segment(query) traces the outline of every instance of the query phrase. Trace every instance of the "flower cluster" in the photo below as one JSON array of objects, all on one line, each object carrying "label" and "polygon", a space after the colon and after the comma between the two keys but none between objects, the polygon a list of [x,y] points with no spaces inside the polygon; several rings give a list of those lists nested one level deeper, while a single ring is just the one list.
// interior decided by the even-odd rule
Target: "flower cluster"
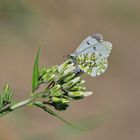
[{"label": "flower cluster", "polygon": [[59,66],[54,66],[50,68],[46,69],[47,68],[42,68],[40,71],[39,79],[40,83],[44,83],[48,84],[47,90],[49,88],[50,88],[49,93],[45,96],[44,94],[43,97],[47,97],[49,100],[48,99],[48,104],[56,108],[54,109],[60,110],[64,110],[67,108],[70,101],[73,100],[81,99],[92,94],[92,92],[86,92],[85,90],[86,88],[82,84],[86,82],[80,78],[75,71],[76,71],[76,68],[74,64],[71,60],[72,59],[69,59],[61,65]]}]

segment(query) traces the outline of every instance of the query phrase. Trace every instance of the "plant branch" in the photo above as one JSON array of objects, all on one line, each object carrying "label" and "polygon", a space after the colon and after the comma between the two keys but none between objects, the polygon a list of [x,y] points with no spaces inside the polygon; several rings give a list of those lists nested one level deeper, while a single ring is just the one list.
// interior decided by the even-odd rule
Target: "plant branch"
[{"label": "plant branch", "polygon": [[28,105],[38,98],[45,93],[45,94],[49,91],[44,90],[46,91],[42,91],[37,93],[32,94],[32,96],[24,100],[19,102],[12,105],[10,105],[0,111],[0,117],[2,117],[17,109],[18,109],[26,105]]}]

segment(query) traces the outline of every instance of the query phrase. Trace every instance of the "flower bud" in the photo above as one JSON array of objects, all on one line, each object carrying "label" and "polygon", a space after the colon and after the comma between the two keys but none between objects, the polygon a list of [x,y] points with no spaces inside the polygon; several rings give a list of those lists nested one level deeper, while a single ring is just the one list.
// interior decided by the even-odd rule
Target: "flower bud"
[{"label": "flower bud", "polygon": [[52,97],[52,101],[55,103],[61,102],[61,98],[56,97]]},{"label": "flower bud", "polygon": [[68,95],[69,97],[74,98],[82,98],[84,96],[84,92],[80,91],[75,91],[77,92],[69,92]]},{"label": "flower bud", "polygon": [[50,93],[50,95],[53,97],[58,97],[62,96],[63,92],[62,94],[62,91],[58,91],[50,90],[51,95]]},{"label": "flower bud", "polygon": [[71,80],[73,83],[73,85],[79,82],[80,82],[80,77],[78,77],[74,78],[73,80]]},{"label": "flower bud", "polygon": [[71,63],[73,64],[68,64],[62,71],[61,69],[61,73],[60,71],[56,78],[56,81],[60,80],[58,81],[63,80],[68,76],[66,75],[68,75],[72,73],[74,73],[75,67],[73,65],[75,64]]},{"label": "flower bud", "polygon": [[63,89],[68,89],[73,86],[73,82],[71,81],[68,82],[62,85]]},{"label": "flower bud", "polygon": [[54,66],[50,68],[46,69],[46,73],[48,74],[52,73],[51,74],[55,73],[58,69],[58,68],[57,64],[56,66]]},{"label": "flower bud", "polygon": [[55,76],[55,74],[44,74],[46,75],[42,75],[44,76],[42,77],[44,81],[45,82],[49,82],[53,80]]},{"label": "flower bud", "polygon": [[62,85],[62,86],[64,89],[68,89],[75,85],[76,83],[80,81],[80,77],[77,77],[72,80]]},{"label": "flower bud", "polygon": [[75,69],[73,62],[72,64],[69,64],[68,68],[65,70],[63,74],[64,76],[74,71]]},{"label": "flower bud", "polygon": [[86,88],[85,87],[76,85],[77,86],[74,86],[68,90],[72,91],[85,91]]},{"label": "flower bud", "polygon": [[71,63],[70,60],[68,60],[59,66],[58,67],[58,71],[59,73],[63,73],[66,68],[67,70],[68,65]]},{"label": "flower bud", "polygon": [[52,89],[53,91],[57,91],[62,87],[60,86],[62,85],[59,84],[55,85]]},{"label": "flower bud", "polygon": [[46,68],[44,66],[42,69],[41,67],[40,74],[41,76],[45,74],[46,74]]},{"label": "flower bud", "polygon": [[61,98],[61,102],[64,104],[70,103],[69,102],[69,100],[64,98]]},{"label": "flower bud", "polygon": [[79,85],[81,85],[85,83],[85,80],[81,80],[78,84]]},{"label": "flower bud", "polygon": [[93,94],[93,92],[84,92],[84,97],[85,97],[89,96]]},{"label": "flower bud", "polygon": [[52,71],[50,72],[54,73],[58,71],[58,65],[52,67]]},{"label": "flower bud", "polygon": [[68,82],[74,78],[75,74],[74,73],[70,73],[65,79],[64,77],[64,81],[65,83]]},{"label": "flower bud", "polygon": [[62,111],[66,110],[69,105],[65,103],[64,104],[60,102],[56,103],[54,103],[53,106],[54,106],[56,110]]}]

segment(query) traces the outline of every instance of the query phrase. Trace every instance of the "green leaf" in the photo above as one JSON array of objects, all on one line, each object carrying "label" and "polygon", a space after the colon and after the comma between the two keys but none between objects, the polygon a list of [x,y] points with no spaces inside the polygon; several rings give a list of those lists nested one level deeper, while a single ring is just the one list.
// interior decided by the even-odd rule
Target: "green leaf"
[{"label": "green leaf", "polygon": [[8,84],[4,87],[4,88],[2,96],[3,100],[8,103],[11,103],[12,98],[13,94],[13,90],[12,92]]},{"label": "green leaf", "polygon": [[59,115],[53,111],[48,107],[46,106],[41,102],[35,102],[34,105],[40,108],[41,108],[45,111],[54,116],[58,118],[62,121],[70,126],[83,131],[85,129],[80,128],[69,122],[64,119]]},{"label": "green leaf", "polygon": [[1,94],[0,96],[0,110],[4,107],[3,104],[3,100]]},{"label": "green leaf", "polygon": [[6,106],[12,102],[13,92],[10,88],[8,84],[4,87],[4,88],[2,92],[1,91],[0,100],[0,109],[1,109]]},{"label": "green leaf", "polygon": [[38,50],[37,56],[36,56],[33,68],[32,81],[32,91],[34,91],[38,88],[39,80],[38,82],[39,72],[39,67],[38,63],[39,59],[40,47]]}]

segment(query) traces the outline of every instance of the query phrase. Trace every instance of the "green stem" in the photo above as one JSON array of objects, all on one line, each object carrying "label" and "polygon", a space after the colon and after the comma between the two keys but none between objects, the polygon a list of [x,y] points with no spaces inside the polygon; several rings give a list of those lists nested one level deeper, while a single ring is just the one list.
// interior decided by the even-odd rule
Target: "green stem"
[{"label": "green stem", "polygon": [[24,100],[9,106],[5,108],[0,111],[0,117],[4,116],[9,113],[13,111],[26,105],[28,105],[34,101],[36,99],[40,97],[40,95],[45,94],[49,91],[43,91],[41,92],[37,92],[39,93],[32,94],[32,96]]}]

